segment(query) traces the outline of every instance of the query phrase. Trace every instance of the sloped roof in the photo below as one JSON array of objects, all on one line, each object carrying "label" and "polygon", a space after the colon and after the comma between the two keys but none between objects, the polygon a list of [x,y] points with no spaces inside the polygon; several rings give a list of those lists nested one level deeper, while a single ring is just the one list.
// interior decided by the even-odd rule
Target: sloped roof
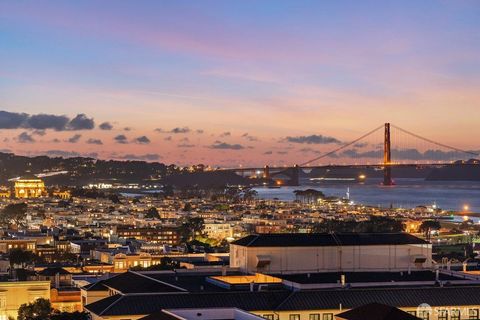
[{"label": "sloped roof", "polygon": [[371,303],[342,313],[335,316],[337,319],[354,320],[415,320],[420,320],[420,318],[414,316],[406,312],[394,307],[382,304],[376,303]]},{"label": "sloped roof", "polygon": [[317,246],[341,246],[364,245],[389,245],[412,244],[428,244],[429,242],[407,233],[291,233],[284,233],[282,234],[270,234],[250,235],[235,241],[231,244],[242,246],[253,247],[294,247]]},{"label": "sloped roof", "polygon": [[351,309],[372,303],[379,303],[399,307],[413,307],[425,303],[434,306],[467,306],[480,304],[480,286],[465,286],[461,287],[452,287],[388,288],[366,289],[310,290],[293,292],[285,291],[251,292],[194,293],[133,294],[112,296],[85,306],[90,311],[98,315],[108,316],[125,315],[148,315],[165,309],[184,308],[205,308],[234,307],[249,311],[290,311],[339,309],[340,302],[345,309]]}]

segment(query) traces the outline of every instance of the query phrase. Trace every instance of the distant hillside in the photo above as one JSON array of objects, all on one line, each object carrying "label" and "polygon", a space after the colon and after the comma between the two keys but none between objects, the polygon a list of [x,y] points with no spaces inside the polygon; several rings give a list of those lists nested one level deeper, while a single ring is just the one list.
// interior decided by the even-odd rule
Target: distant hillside
[{"label": "distant hillside", "polygon": [[174,165],[166,165],[158,162],[130,161],[100,160],[83,157],[66,158],[58,157],[53,158],[45,156],[29,157],[0,152],[0,185],[8,184],[9,179],[21,176],[30,176],[34,174],[65,171],[69,173],[43,177],[46,185],[79,186],[100,182],[107,183],[137,183],[152,182],[169,184],[178,187],[193,186],[206,187],[232,185],[251,184],[249,180],[230,172],[198,172],[194,173],[184,172]]},{"label": "distant hillside", "polygon": [[432,181],[448,180],[453,181],[457,180],[468,181],[480,181],[480,160],[476,159],[471,159],[465,162],[468,165],[462,166],[452,166],[440,168],[433,169],[427,177],[426,179]]},{"label": "distant hillside", "polygon": [[159,162],[131,161],[99,160],[82,157],[66,158],[58,157],[52,158],[45,156],[30,157],[22,156],[6,153],[0,153],[0,184],[6,184],[9,179],[20,176],[61,171],[68,171],[68,174],[58,175],[44,178],[47,184],[73,185],[73,186],[102,181],[107,182],[129,182],[133,183],[140,182],[147,180],[158,180],[162,178],[176,170],[174,165],[168,166]]}]

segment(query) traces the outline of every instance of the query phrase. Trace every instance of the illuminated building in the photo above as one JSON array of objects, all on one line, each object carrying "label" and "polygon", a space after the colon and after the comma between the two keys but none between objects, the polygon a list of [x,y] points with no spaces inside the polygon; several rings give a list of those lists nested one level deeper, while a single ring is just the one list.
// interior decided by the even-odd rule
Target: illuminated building
[{"label": "illuminated building", "polygon": [[8,187],[0,186],[0,198],[10,198],[11,196],[11,192],[9,188]]},{"label": "illuminated building", "polygon": [[0,282],[0,319],[17,319],[18,310],[21,305],[31,303],[40,298],[46,299],[50,299],[50,281],[8,281],[6,282]]},{"label": "illuminated building", "polygon": [[14,186],[15,192],[15,198],[35,198],[42,197],[46,195],[46,191],[44,183],[41,179],[33,178],[31,179],[20,179],[16,181]]}]

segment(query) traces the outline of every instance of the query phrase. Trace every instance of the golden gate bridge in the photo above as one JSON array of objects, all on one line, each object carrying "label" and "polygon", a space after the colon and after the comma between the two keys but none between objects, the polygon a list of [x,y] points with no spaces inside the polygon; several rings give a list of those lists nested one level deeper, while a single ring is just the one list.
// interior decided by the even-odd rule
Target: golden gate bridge
[{"label": "golden gate bridge", "polygon": [[[290,166],[278,166],[266,165],[262,168],[256,167],[249,167],[218,169],[224,171],[232,171],[240,175],[255,178],[266,184],[272,184],[277,176],[287,177],[281,184],[295,186],[299,185],[300,177],[300,170],[310,170],[319,168],[332,170],[338,168],[372,168],[383,171],[383,185],[388,186],[393,185],[392,168],[411,167],[419,168],[461,167],[480,165],[479,161],[473,158],[480,156],[478,152],[461,149],[429,139],[389,123],[385,123],[354,140],[343,144],[310,160]],[[331,158],[340,158],[348,155],[350,160],[356,160],[354,164],[342,163],[315,164],[324,159]],[[382,139],[381,143],[361,143],[377,133],[381,133]],[[424,143],[423,147],[403,148],[398,145],[404,143],[411,144],[413,141]],[[376,149],[361,153],[355,148],[363,145],[375,145]],[[378,156],[382,158],[375,162],[368,161],[363,163],[358,163],[358,158],[370,159]],[[432,145],[437,149],[431,149]],[[395,160],[396,155],[399,159]],[[355,149],[347,149],[353,147]]]}]

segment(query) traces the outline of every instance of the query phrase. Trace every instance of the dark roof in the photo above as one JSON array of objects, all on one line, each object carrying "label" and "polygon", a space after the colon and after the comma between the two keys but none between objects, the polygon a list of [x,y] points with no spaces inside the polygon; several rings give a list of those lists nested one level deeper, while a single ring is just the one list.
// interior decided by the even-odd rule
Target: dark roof
[{"label": "dark roof", "polygon": [[355,308],[372,303],[379,303],[399,307],[415,307],[423,303],[433,306],[467,306],[480,304],[480,286],[471,286],[467,287],[454,287],[404,288],[349,289],[300,291],[238,292],[206,293],[137,294],[117,295],[109,297],[85,306],[90,311],[98,315],[110,316],[119,315],[146,315],[161,311],[162,309],[181,308],[199,308],[234,307],[250,311],[290,311],[339,309],[340,303],[345,310]]},{"label": "dark roof", "polygon": [[85,306],[86,309],[98,315],[110,316],[117,315],[146,315],[161,311],[163,309],[186,308],[207,308],[234,307],[246,310],[273,310],[291,293],[286,291],[280,292],[233,292],[211,293],[186,293],[164,294],[153,294],[117,295],[109,297]]},{"label": "dark roof", "polygon": [[103,283],[104,280],[100,280],[100,281],[95,282],[82,287],[82,289],[86,290],[87,291],[108,291],[108,287],[106,287]]},{"label": "dark roof", "polygon": [[[375,282],[395,282],[406,281],[410,282],[415,281],[435,281],[436,277],[435,272],[429,271],[412,271],[409,275],[407,271],[400,272],[333,272],[315,273],[293,274],[273,274],[273,276],[296,283],[304,284],[321,283],[335,283],[340,281],[341,275],[345,275],[346,283],[355,283],[366,282],[370,283]],[[457,277],[442,273],[439,273],[439,280],[445,281],[452,280],[466,280],[463,278]]]},{"label": "dark roof", "polygon": [[55,267],[51,268],[46,268],[39,272],[38,273],[39,275],[48,276],[54,276],[57,274],[63,275],[70,274],[70,272],[60,267]]},{"label": "dark roof", "polygon": [[139,319],[140,320],[176,320],[181,319],[163,311],[160,311],[146,316]]},{"label": "dark roof", "polygon": [[235,241],[231,244],[250,247],[283,247],[287,246],[292,247],[317,246],[341,246],[364,245],[387,245],[391,244],[395,245],[406,244],[428,244],[429,242],[407,233],[295,233],[293,234],[285,233],[283,234],[272,234],[250,235]]},{"label": "dark roof", "polygon": [[183,292],[182,288],[178,288],[173,285],[165,283],[160,280],[153,279],[135,272],[128,271],[108,279],[102,281],[102,285],[113,289],[125,294],[130,293],[150,293],[173,292]]},{"label": "dark roof", "polygon": [[418,320],[420,319],[406,312],[394,307],[382,304],[376,303],[371,303],[342,313],[337,315],[336,314],[336,318],[348,320],[409,320]]},{"label": "dark roof", "polygon": [[455,287],[395,288],[357,289],[318,290],[312,291],[297,291],[279,306],[277,310],[304,310],[338,309],[341,302],[343,308],[348,309],[359,307],[366,304],[373,303],[380,303],[397,307],[415,307],[423,303],[426,303],[432,306],[457,306],[476,305],[480,304],[480,286],[472,287]]}]

